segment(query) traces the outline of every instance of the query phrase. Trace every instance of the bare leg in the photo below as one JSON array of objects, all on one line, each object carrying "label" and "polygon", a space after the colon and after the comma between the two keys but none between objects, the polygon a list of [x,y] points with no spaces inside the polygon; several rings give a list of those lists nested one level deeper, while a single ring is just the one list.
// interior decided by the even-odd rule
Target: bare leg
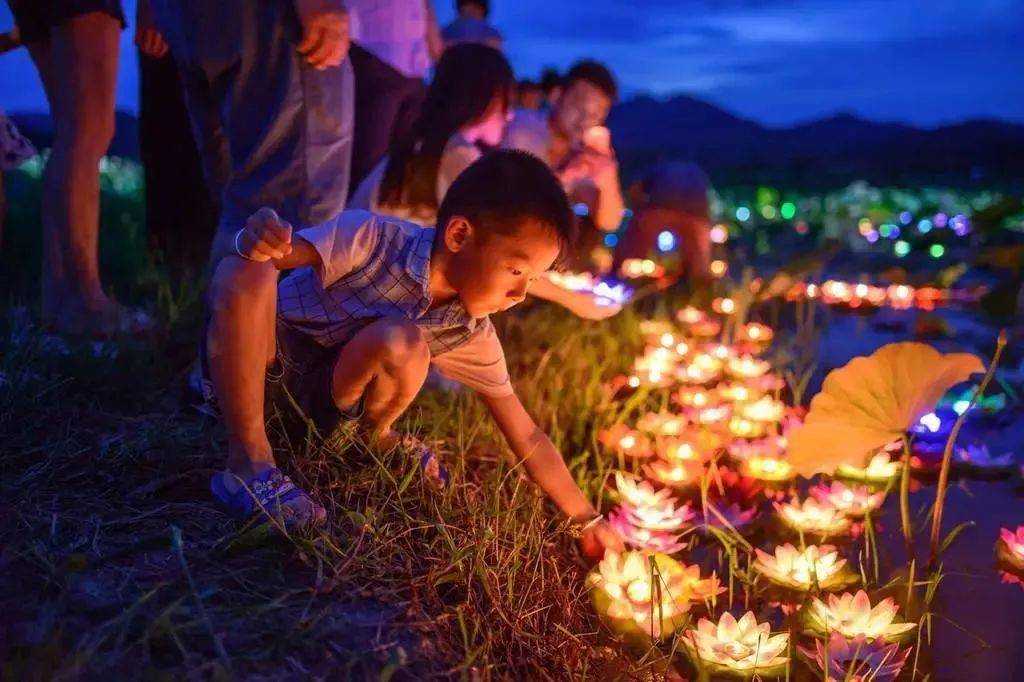
[{"label": "bare leg", "polygon": [[48,51],[36,49],[32,53],[47,89],[54,121],[54,143],[44,176],[43,226],[45,245],[43,284],[43,317],[58,326],[72,330],[95,325],[98,313],[109,313],[113,305],[101,289],[98,264],[99,198],[98,164],[108,147],[114,131],[114,98],[116,82],[120,25],[116,19],[104,13],[94,12],[79,16],[52,30]]},{"label": "bare leg", "polygon": [[266,368],[273,363],[276,353],[275,325],[277,281],[278,270],[268,263],[257,263],[230,257],[221,261],[215,272],[211,285],[211,318],[207,336],[207,358],[216,395],[228,432],[228,469],[244,480],[274,466],[273,453],[266,434],[264,416],[264,393]]},{"label": "bare leg", "polygon": [[424,383],[430,363],[430,352],[419,328],[409,320],[384,318],[365,327],[343,347],[334,370],[332,394],[338,407],[343,410],[351,409],[364,394],[365,413],[360,426],[374,439],[389,445],[393,438],[391,427],[394,422],[411,403]]}]

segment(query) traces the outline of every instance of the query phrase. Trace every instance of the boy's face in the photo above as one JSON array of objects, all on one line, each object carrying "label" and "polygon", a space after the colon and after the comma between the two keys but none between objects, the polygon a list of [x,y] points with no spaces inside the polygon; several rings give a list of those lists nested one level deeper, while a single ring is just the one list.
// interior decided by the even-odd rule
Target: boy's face
[{"label": "boy's face", "polygon": [[611,98],[597,86],[585,80],[576,80],[560,96],[554,114],[554,121],[559,130],[573,143],[580,143],[586,130],[592,127],[604,125],[612,104]]},{"label": "boy's face", "polygon": [[453,217],[448,223],[443,236],[446,249],[451,252],[446,277],[458,294],[471,317],[478,318],[510,308],[524,299],[530,284],[550,268],[559,254],[559,243],[554,230],[539,222],[530,220],[523,223],[514,231],[508,234],[493,233],[481,234],[463,217]]}]

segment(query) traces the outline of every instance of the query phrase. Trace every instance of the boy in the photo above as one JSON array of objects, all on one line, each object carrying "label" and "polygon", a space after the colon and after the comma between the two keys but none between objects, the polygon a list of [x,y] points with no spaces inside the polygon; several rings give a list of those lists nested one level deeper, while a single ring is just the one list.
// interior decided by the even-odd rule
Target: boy
[{"label": "boy", "polygon": [[[541,161],[527,154],[505,151],[482,157],[456,179],[439,207],[437,229],[359,211],[345,212],[323,224],[297,232],[266,208],[253,216],[235,238],[238,257],[228,257],[215,272],[206,357],[229,435],[228,468],[210,484],[217,500],[239,515],[272,508],[292,522],[317,522],[325,511],[277,470],[264,427],[264,379],[275,374],[320,428],[331,429],[343,418],[355,419],[371,440],[386,447],[400,441],[390,427],[418,393],[431,361],[444,373],[477,391],[524,468],[567,516],[582,525],[586,549],[623,548],[619,539],[578,489],[556,448],[528,415],[511,387],[501,347],[487,316],[522,301],[531,283],[549,269],[574,236],[572,215],[560,183]],[[296,270],[277,286],[278,270]]]}]

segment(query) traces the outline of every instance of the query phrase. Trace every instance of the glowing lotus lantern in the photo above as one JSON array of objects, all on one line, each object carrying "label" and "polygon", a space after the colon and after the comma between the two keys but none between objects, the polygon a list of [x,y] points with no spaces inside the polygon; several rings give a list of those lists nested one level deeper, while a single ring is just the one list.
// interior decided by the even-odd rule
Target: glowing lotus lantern
[{"label": "glowing lotus lantern", "polygon": [[706,601],[711,600],[726,590],[722,585],[714,571],[709,578],[701,578],[700,573],[700,566],[696,564],[687,566],[687,565],[680,563],[685,577],[683,583],[690,592],[692,600],[697,601]]},{"label": "glowing lotus lantern", "polygon": [[731,357],[735,357],[736,353],[733,347],[728,345],[719,343],[720,344],[715,344],[707,348],[707,353],[712,356],[720,360],[724,361]]},{"label": "glowing lotus lantern", "polygon": [[668,501],[674,504],[676,500],[668,489],[655,490],[651,484],[620,472],[616,472],[615,476],[617,493],[621,501],[636,507],[651,505],[658,505]]},{"label": "glowing lotus lantern", "polygon": [[691,607],[691,593],[686,586],[687,577],[679,563],[661,553],[650,554],[632,551],[620,554],[609,551],[595,569],[588,575],[587,582],[597,612],[613,631],[626,636],[658,639],[671,634],[685,624],[685,615]]},{"label": "glowing lotus lantern", "polygon": [[676,378],[683,384],[706,384],[718,378],[722,372],[723,361],[708,353],[696,353],[690,361],[682,363],[676,373]]},{"label": "glowing lotus lantern", "polygon": [[965,447],[954,447],[952,462],[957,468],[966,472],[980,475],[1012,471],[1016,462],[1016,458],[1012,452],[1008,452],[1001,455],[993,455],[986,444],[976,445],[971,444]]},{"label": "glowing lotus lantern", "polygon": [[1024,572],[1024,526],[1018,526],[1015,532],[1003,527],[1000,532],[1000,538],[997,544],[997,554],[1000,560],[1018,572]]},{"label": "glowing lotus lantern", "polygon": [[653,456],[655,452],[650,440],[644,436],[624,425],[620,424],[601,432],[599,440],[606,448],[629,457],[640,458],[647,458]]},{"label": "glowing lotus lantern", "polygon": [[716,312],[725,315],[730,315],[734,313],[736,308],[735,301],[731,298],[726,297],[724,298],[717,298],[712,301],[712,309]]},{"label": "glowing lotus lantern", "polygon": [[662,336],[667,333],[675,333],[675,328],[671,322],[664,320],[655,319],[653,320],[642,320],[640,323],[640,331],[648,342],[653,344],[657,344]]},{"label": "glowing lotus lantern", "polygon": [[812,496],[820,502],[827,503],[851,518],[859,518],[880,507],[885,498],[885,493],[881,491],[874,491],[864,486],[849,486],[841,481],[833,481],[831,485],[823,483],[813,487],[809,491]]},{"label": "glowing lotus lantern", "polygon": [[759,396],[759,392],[752,388],[742,383],[734,383],[721,383],[716,389],[717,396],[723,401],[737,403],[755,401]]},{"label": "glowing lotus lantern", "polygon": [[683,637],[679,640],[694,666],[704,674],[707,679],[731,678],[748,679],[755,676],[774,677],[784,674],[789,662],[787,651],[789,643],[789,633],[771,634],[769,623],[758,623],[753,612],[747,612],[738,621],[728,612],[724,612],[717,623],[705,618],[700,619],[695,629],[688,630]]},{"label": "glowing lotus lantern", "polygon": [[886,644],[881,640],[868,641],[864,638],[849,640],[837,633],[831,636],[828,641],[815,640],[815,649],[797,647],[800,653],[816,671],[816,679],[826,682],[894,682],[899,675],[911,652],[910,647],[901,651],[898,644]]},{"label": "glowing lotus lantern", "polygon": [[784,454],[786,449],[786,438],[782,436],[771,436],[765,439],[755,440],[735,440],[727,446],[728,455],[738,460],[744,460],[754,457],[764,458],[776,460],[781,458]]},{"label": "glowing lotus lantern", "polygon": [[740,464],[740,470],[742,474],[761,481],[772,482],[783,482],[788,481],[795,477],[796,472],[787,460],[768,456],[758,456],[754,455],[742,460]]},{"label": "glowing lotus lantern", "polygon": [[743,506],[735,502],[720,504],[709,503],[708,514],[700,515],[694,523],[699,530],[705,525],[719,529],[730,528],[736,530],[740,529],[748,525],[759,516],[759,509],[755,506]]},{"label": "glowing lotus lantern", "polygon": [[819,637],[829,637],[833,632],[849,639],[861,637],[871,640],[879,639],[889,642],[898,641],[915,628],[916,624],[896,621],[898,607],[891,597],[882,600],[873,606],[867,592],[860,590],[856,594],[844,593],[838,596],[833,594],[828,595],[826,601],[816,597],[801,611],[801,622],[810,634]]},{"label": "glowing lotus lantern", "polygon": [[732,435],[738,438],[755,439],[765,436],[766,426],[764,422],[749,419],[742,416],[736,415],[731,418],[728,425],[729,431]]},{"label": "glowing lotus lantern", "polygon": [[730,376],[740,379],[751,379],[760,377],[770,372],[771,366],[768,361],[758,359],[748,355],[732,358],[726,363],[726,369]]},{"label": "glowing lotus lantern", "polygon": [[641,431],[657,436],[678,436],[683,432],[687,425],[687,421],[684,416],[675,414],[668,412],[648,412],[641,417],[637,423],[637,428]]},{"label": "glowing lotus lantern", "polygon": [[769,554],[759,549],[754,549],[757,557],[753,568],[773,583],[782,587],[802,591],[812,590],[817,585],[820,589],[828,591],[838,589],[855,581],[856,577],[849,568],[845,559],[840,558],[835,548],[827,545],[819,546],[813,545],[807,546],[802,552],[789,543],[775,547],[774,554]]},{"label": "glowing lotus lantern", "polygon": [[645,473],[654,480],[664,485],[675,487],[687,487],[699,481],[704,469],[700,464],[682,461],[669,462],[658,458],[644,467]]},{"label": "glowing lotus lantern", "polygon": [[657,278],[664,275],[664,268],[656,263],[652,260],[648,259],[629,258],[622,263],[621,270],[621,274],[628,278],[639,278],[644,277]]},{"label": "glowing lotus lantern", "polygon": [[674,395],[676,402],[685,407],[691,407],[700,408],[719,404],[718,403],[717,395],[711,391],[698,386],[683,386],[678,389]]},{"label": "glowing lotus lantern", "polygon": [[691,418],[695,423],[706,426],[720,423],[727,419],[730,415],[731,411],[731,407],[727,405],[718,405],[693,410],[691,414]]},{"label": "glowing lotus lantern", "polygon": [[913,288],[907,285],[895,284],[888,287],[886,294],[887,299],[890,306],[896,309],[906,309],[911,308],[914,304],[915,293]]},{"label": "glowing lotus lantern", "polygon": [[672,463],[685,463],[687,462],[698,463],[705,460],[704,454],[695,443],[687,439],[675,438],[661,439],[657,444],[659,456],[666,461]]},{"label": "glowing lotus lantern", "polygon": [[788,526],[797,531],[825,537],[832,537],[845,534],[850,530],[851,520],[839,510],[827,503],[823,503],[813,498],[807,498],[802,503],[791,501],[783,504],[775,503],[775,508],[781,520]]},{"label": "glowing lotus lantern", "polygon": [[738,330],[736,340],[740,342],[759,344],[768,344],[774,339],[774,332],[769,326],[754,322],[749,322]]},{"label": "glowing lotus lantern", "polygon": [[709,319],[707,314],[699,309],[692,306],[687,306],[676,311],[676,319],[685,325],[689,325],[704,321]]},{"label": "glowing lotus lantern", "polygon": [[663,529],[646,527],[643,523],[640,511],[646,508],[633,508],[624,504],[609,514],[608,519],[609,525],[618,533],[625,543],[633,549],[654,552],[662,552],[668,554],[679,552],[687,546],[680,540],[681,536],[679,532]]},{"label": "glowing lotus lantern", "polygon": [[892,461],[889,454],[884,452],[879,452],[874,455],[865,467],[860,467],[850,464],[841,464],[836,470],[836,475],[848,479],[880,484],[894,480],[900,475],[901,465],[898,461]]},{"label": "glowing lotus lantern", "polygon": [[737,414],[744,418],[755,421],[765,423],[775,423],[781,421],[785,412],[785,405],[781,401],[775,400],[768,396],[765,396],[755,402],[742,403],[736,406],[736,410]]}]

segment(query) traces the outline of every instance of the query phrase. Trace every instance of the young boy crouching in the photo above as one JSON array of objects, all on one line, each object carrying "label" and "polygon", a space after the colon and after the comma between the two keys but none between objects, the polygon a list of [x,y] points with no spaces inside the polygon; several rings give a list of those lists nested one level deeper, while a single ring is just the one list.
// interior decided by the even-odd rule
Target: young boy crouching
[{"label": "young boy crouching", "polygon": [[[206,338],[205,362],[228,433],[227,471],[214,477],[211,486],[216,500],[240,517],[263,511],[300,523],[321,521],[325,510],[276,468],[264,421],[265,387],[281,383],[321,430],[329,433],[342,419],[355,419],[373,440],[386,446],[400,441],[391,426],[419,392],[432,361],[442,373],[477,391],[524,468],[566,516],[583,526],[585,547],[622,549],[621,542],[577,487],[557,449],[527,413],[511,386],[501,345],[487,316],[522,302],[531,283],[551,267],[573,240],[574,219],[559,181],[543,162],[523,152],[501,151],[478,160],[455,180],[439,208],[437,229],[359,211],[345,212],[320,225],[295,232],[269,208],[254,214],[235,238],[237,256],[225,258],[214,273],[212,315]],[[438,477],[441,472],[430,451],[424,451],[424,473]],[[278,271],[293,270],[279,285]]]}]

